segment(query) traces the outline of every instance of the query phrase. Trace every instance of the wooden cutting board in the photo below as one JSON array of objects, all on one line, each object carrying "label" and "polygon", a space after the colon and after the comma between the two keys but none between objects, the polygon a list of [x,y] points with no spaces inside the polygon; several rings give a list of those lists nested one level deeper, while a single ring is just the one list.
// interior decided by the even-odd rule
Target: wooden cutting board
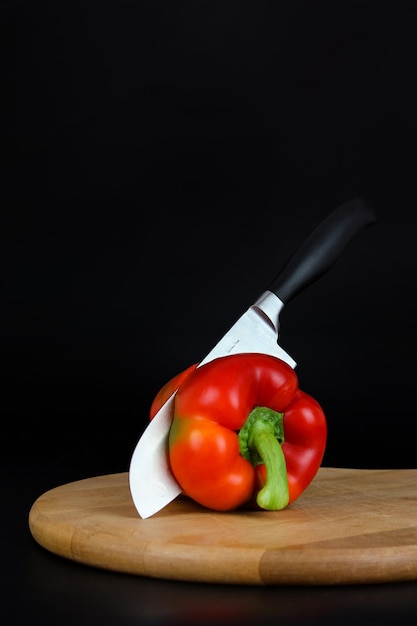
[{"label": "wooden cutting board", "polygon": [[376,470],[321,468],[314,480],[296,502],[280,512],[245,511],[221,513],[208,511],[182,495],[157,514],[144,520],[137,513],[130,496],[127,473],[105,475],[69,483],[46,492],[35,501],[29,513],[29,525],[33,538],[42,546],[53,553],[83,564],[135,575],[175,580],[230,584],[263,585],[329,585],[417,580],[417,469]]}]

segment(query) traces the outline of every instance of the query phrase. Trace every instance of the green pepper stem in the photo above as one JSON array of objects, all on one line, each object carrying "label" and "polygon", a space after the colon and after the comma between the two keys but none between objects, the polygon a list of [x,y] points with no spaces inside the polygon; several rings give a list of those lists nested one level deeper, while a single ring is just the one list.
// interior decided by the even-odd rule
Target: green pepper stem
[{"label": "green pepper stem", "polygon": [[289,498],[288,480],[285,457],[281,445],[284,441],[283,422],[283,414],[274,411],[266,407],[256,407],[250,414],[238,435],[241,454],[255,466],[263,462],[266,468],[266,483],[258,493],[256,500],[259,507],[268,510],[279,510],[288,506]]}]

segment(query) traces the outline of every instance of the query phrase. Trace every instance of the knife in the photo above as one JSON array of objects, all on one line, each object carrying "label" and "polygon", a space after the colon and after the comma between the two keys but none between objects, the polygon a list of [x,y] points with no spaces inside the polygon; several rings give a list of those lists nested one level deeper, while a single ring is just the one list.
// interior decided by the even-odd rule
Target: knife
[{"label": "knife", "polygon": [[[332,267],[348,243],[360,230],[376,221],[375,213],[362,198],[354,198],[331,212],[312,232],[303,244],[291,258],[271,284],[234,324],[200,363],[198,367],[219,357],[246,352],[265,353],[280,358],[294,368],[297,362],[278,344],[279,334],[279,316],[283,306],[302,290],[314,282]],[[145,519],[160,511],[181,493],[181,488],[170,471],[168,457],[168,436],[173,416],[175,391],[150,422],[137,443],[130,461],[129,474],[129,486],[133,502],[140,516]]]}]

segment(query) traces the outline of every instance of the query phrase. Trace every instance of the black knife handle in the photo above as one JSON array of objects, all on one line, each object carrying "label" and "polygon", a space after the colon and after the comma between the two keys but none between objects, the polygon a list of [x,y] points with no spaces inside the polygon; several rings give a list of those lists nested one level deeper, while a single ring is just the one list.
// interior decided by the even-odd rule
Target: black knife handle
[{"label": "black knife handle", "polygon": [[376,221],[376,217],[373,211],[363,199],[355,198],[340,206],[328,215],[312,232],[304,243],[290,259],[269,288],[284,304],[288,302],[303,289],[314,282],[332,267],[335,262],[340,256],[345,247],[359,231]]}]

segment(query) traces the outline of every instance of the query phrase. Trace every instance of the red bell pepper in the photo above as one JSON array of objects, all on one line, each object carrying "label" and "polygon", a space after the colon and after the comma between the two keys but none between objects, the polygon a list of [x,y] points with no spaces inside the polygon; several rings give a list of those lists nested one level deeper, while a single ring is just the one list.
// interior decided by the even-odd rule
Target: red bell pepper
[{"label": "red bell pepper", "polygon": [[169,381],[155,397],[150,414],[151,419],[169,396],[177,389],[174,406],[174,415],[169,434],[169,461],[173,474],[186,495],[207,508],[223,511],[244,507],[254,507],[269,510],[281,510],[300,496],[314,478],[322,462],[327,438],[327,422],[323,411],[316,399],[299,389],[296,372],[283,361],[271,355],[246,353],[227,356],[216,359],[200,367],[195,364]]}]

